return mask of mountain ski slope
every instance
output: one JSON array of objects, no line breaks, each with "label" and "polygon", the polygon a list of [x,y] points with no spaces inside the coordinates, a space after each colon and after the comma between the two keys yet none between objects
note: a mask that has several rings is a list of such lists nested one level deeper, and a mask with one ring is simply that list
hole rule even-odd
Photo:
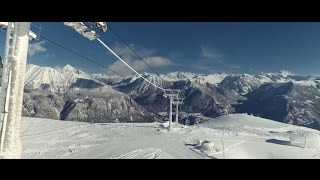
[{"label": "mountain ski slope", "polygon": [[[176,158],[180,159],[223,158],[261,158],[265,159],[292,158],[319,158],[319,148],[313,148],[314,143],[313,139],[309,139],[309,146],[305,147],[295,145],[290,142],[290,132],[300,132],[301,136],[295,135],[303,138],[305,134],[313,134],[319,136],[319,131],[273,121],[243,114],[234,114],[213,119],[202,124],[191,126],[175,125],[169,132],[165,127],[169,124],[153,123],[100,123],[95,124],[76,122],[57,121],[44,119],[23,118],[21,135],[23,147],[23,158],[47,158],[51,159],[78,158],[85,159],[89,158],[124,159],[167,159]],[[197,145],[200,141],[209,143],[203,143],[203,147]]]}]

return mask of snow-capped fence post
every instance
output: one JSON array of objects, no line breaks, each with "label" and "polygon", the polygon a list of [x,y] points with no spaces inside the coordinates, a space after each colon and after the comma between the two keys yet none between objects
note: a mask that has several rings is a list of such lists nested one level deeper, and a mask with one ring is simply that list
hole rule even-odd
[{"label": "snow-capped fence post", "polygon": [[11,69],[12,73],[11,79],[11,84],[9,100],[8,116],[6,128],[4,135],[3,149],[2,152],[5,158],[21,158],[21,151],[20,128],[22,109],[23,98],[24,84],[25,73],[26,67],[27,55],[29,40],[29,36],[30,22],[16,22],[14,28],[13,44],[14,48],[12,59]]}]

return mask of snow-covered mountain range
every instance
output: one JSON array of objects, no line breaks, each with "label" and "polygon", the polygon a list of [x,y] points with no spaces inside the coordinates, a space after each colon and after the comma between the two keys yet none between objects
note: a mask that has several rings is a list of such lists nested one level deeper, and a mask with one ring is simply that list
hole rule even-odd
[{"label": "snow-covered mountain range", "polygon": [[[159,77],[151,73],[142,73],[145,78],[163,88],[180,89],[185,99],[181,109],[185,113],[199,113],[208,117],[216,117],[226,113],[248,113],[278,121],[319,129],[320,119],[320,90],[320,79],[313,76],[301,76],[292,74],[286,71],[282,71],[275,73],[263,73],[254,75],[248,74],[240,74],[230,75],[219,73],[206,75],[186,72],[174,72],[163,74]],[[53,68],[34,65],[28,65],[25,84],[24,115],[34,117],[87,121],[94,122],[128,122],[133,121],[148,122],[162,119],[155,113],[166,112],[168,107],[168,100],[163,96],[163,92],[155,88],[138,76],[119,77],[102,74],[90,74],[68,65],[61,67]]]},{"label": "snow-covered mountain range", "polygon": [[125,94],[114,89],[110,86],[91,77],[92,76],[69,65],[59,68],[42,67],[34,65],[28,65],[26,73],[23,115],[31,117],[51,118],[52,119],[71,120],[91,122],[151,122],[161,120],[158,116],[147,111]]}]

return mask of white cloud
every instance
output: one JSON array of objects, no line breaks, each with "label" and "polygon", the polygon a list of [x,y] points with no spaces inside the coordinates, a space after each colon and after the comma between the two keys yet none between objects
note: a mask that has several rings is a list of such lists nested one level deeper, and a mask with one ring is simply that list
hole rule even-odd
[{"label": "white cloud", "polygon": [[[123,60],[138,72],[142,72],[149,69],[148,64],[153,68],[161,67],[170,65],[171,64],[171,60],[165,57],[153,55],[157,51],[150,49],[145,48],[139,49],[135,48],[134,44],[130,44],[130,47],[134,50],[140,55],[145,58],[144,59],[145,63],[140,59],[138,59],[135,55],[128,47],[124,47],[118,44],[117,43],[113,49]],[[134,72],[124,65],[121,61],[117,60],[112,64],[108,68],[119,73],[123,75],[130,75],[134,74]]]},{"label": "white cloud", "polygon": [[204,58],[213,60],[219,63],[223,63],[222,57],[224,56],[224,55],[220,53],[217,49],[209,47],[203,46],[199,47],[201,48],[201,56]]},{"label": "white cloud", "polygon": [[[120,43],[116,43],[116,45],[112,48],[114,52],[115,52],[121,57],[124,59],[128,60],[132,60],[133,56],[133,52],[126,46],[127,47],[123,47]],[[134,48],[134,44],[129,44],[129,45],[133,50]]]},{"label": "white cloud", "polygon": [[116,53],[125,59],[134,60],[136,58],[137,58],[135,54],[131,49],[132,49],[136,52],[141,56],[144,57],[148,57],[154,55],[156,52],[156,50],[147,48],[137,48],[133,43],[129,44],[130,48],[119,43],[116,43],[113,49]]},{"label": "white cloud", "polygon": [[39,41],[41,42],[33,43],[34,44],[29,44],[28,53],[29,56],[33,56],[34,55],[42,52],[46,52],[48,50],[42,45],[45,44],[45,41]]},{"label": "white cloud", "polygon": [[232,69],[240,69],[241,67],[239,65],[233,64],[229,67]]},{"label": "white cloud", "polygon": [[[146,64],[142,61],[138,60],[125,60],[127,64],[128,64],[134,69],[139,72],[142,72],[148,69],[148,64],[153,68],[155,68],[170,65],[171,63],[172,62],[168,59],[163,57],[157,56],[154,56],[143,59],[148,63]],[[109,68],[110,69],[119,73],[123,75],[131,75],[135,73],[131,70],[120,61],[117,61],[110,65]]]}]

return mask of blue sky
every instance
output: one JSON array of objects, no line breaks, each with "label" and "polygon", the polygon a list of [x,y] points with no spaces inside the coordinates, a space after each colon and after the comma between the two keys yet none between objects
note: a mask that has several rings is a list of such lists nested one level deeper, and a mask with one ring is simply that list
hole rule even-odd
[{"label": "blue sky", "polygon": [[[166,22],[109,22],[110,26],[141,55],[146,57],[146,61],[161,73],[173,71],[184,71],[208,73],[222,72],[229,73],[247,73],[276,72],[284,69],[299,74],[307,74],[320,75],[320,23],[295,23],[239,22],[235,23],[227,22],[186,22],[182,23]],[[132,73],[96,41],[91,42],[59,22],[41,23],[35,21],[34,25],[42,24],[41,35],[46,37],[95,60],[101,64],[123,74]],[[79,57],[40,39],[31,43],[29,51],[28,63],[46,66],[62,66],[69,64],[89,72],[105,72],[107,71],[91,63],[84,61]],[[150,71],[130,50],[123,45],[110,30],[105,33],[99,33],[104,41],[140,72]],[[0,30],[0,52],[3,56],[5,32]],[[32,30],[38,33],[38,29],[32,26]]]}]

